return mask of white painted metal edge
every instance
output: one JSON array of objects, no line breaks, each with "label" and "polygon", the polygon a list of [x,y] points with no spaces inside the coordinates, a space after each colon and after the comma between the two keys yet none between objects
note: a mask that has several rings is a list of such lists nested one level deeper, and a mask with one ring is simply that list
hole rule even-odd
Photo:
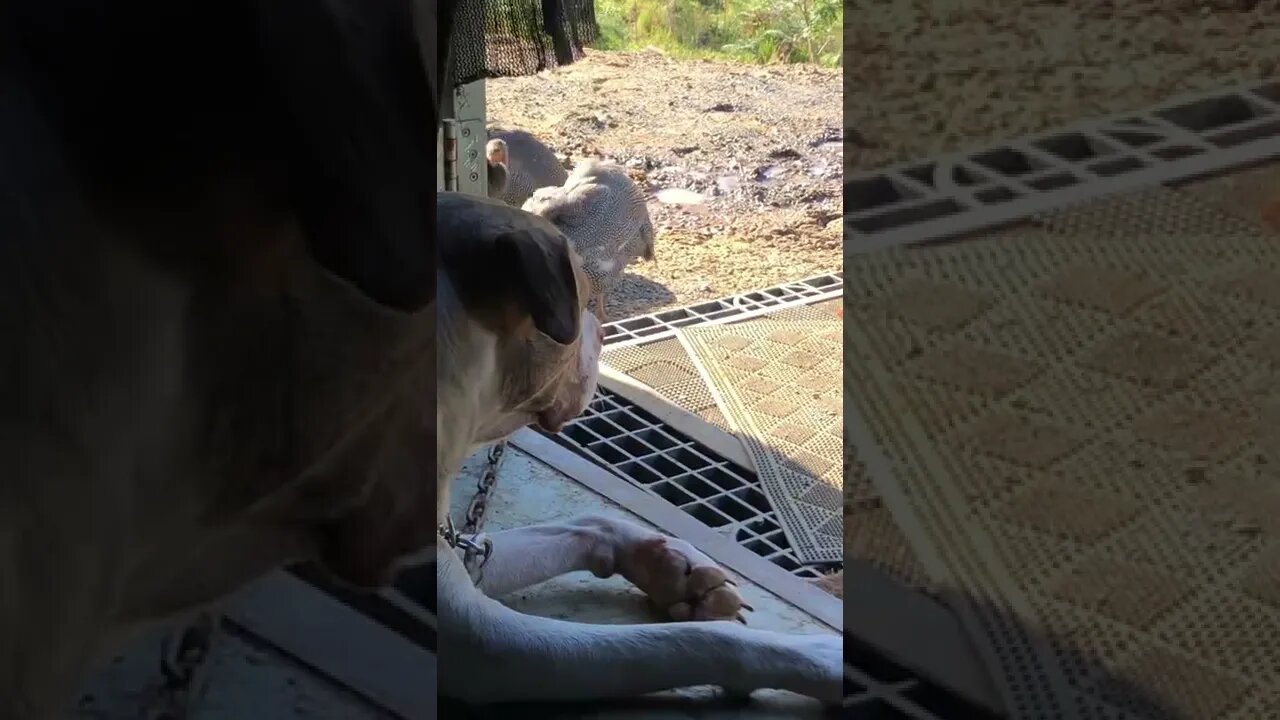
[{"label": "white painted metal edge", "polygon": [[373,704],[406,720],[435,720],[437,699],[435,655],[325,593],[284,571],[276,571],[237,593],[227,604],[223,614],[227,621],[282,651],[312,669],[354,692]]},{"label": "white painted metal edge", "polygon": [[1036,214],[1059,209],[1081,202],[1162,184],[1189,181],[1199,177],[1229,172],[1235,167],[1252,165],[1280,158],[1280,138],[1270,138],[1226,149],[1190,157],[1121,175],[1093,180],[998,205],[976,208],[951,216],[913,224],[882,233],[860,233],[845,225],[845,262],[859,255],[899,246],[958,237],[1018,222]]},{"label": "white painted metal edge", "polygon": [[881,652],[884,656],[935,684],[953,691],[972,703],[1003,716],[1003,705],[972,642],[957,618],[945,606],[889,577],[864,561],[846,559],[844,582],[844,614],[845,632]]}]

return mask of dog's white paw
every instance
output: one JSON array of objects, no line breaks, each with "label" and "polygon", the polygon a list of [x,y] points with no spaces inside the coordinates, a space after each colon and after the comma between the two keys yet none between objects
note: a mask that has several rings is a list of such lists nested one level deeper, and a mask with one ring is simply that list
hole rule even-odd
[{"label": "dog's white paw", "polygon": [[674,620],[736,620],[745,624],[742,611],[752,609],[743,599],[726,573],[709,558],[684,541],[666,536],[654,535],[628,543],[617,550],[615,559],[617,571],[647,594],[656,607],[663,610]]}]

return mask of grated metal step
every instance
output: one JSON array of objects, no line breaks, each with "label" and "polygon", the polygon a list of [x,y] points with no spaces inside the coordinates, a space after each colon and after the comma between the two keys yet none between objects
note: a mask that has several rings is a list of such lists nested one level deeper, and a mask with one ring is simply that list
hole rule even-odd
[{"label": "grated metal step", "polygon": [[1014,222],[1040,212],[1128,190],[1214,175],[1280,157],[1280,82],[1264,82],[1171,100],[1145,111],[1083,122],[1056,131],[996,145],[986,149],[909,163],[845,179],[845,254],[868,252],[897,245],[955,237]]},{"label": "grated metal step", "polygon": [[604,328],[606,346],[621,346],[649,342],[674,335],[676,329],[693,325],[732,322],[768,313],[785,307],[815,302],[840,296],[843,288],[843,272],[813,277],[760,290],[606,323]]}]

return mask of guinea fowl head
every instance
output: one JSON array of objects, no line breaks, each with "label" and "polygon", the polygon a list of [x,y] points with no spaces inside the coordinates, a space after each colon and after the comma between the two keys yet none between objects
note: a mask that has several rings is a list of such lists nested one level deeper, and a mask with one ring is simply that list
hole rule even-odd
[{"label": "guinea fowl head", "polygon": [[505,190],[509,177],[509,153],[507,144],[504,140],[496,138],[488,141],[486,145],[487,181],[487,194],[491,197],[497,197]]}]

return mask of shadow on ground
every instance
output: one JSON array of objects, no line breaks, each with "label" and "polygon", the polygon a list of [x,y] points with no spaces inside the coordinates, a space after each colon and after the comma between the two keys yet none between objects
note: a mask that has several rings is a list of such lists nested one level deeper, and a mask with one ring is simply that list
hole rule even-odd
[{"label": "shadow on ground", "polygon": [[[841,710],[847,718],[921,718],[927,720],[992,720],[1049,717],[1044,715],[1019,715],[1016,708],[993,714],[947,688],[945,683],[922,677],[910,669],[910,657],[897,662],[875,648],[845,633],[846,695],[855,699],[854,704]],[[1131,720],[1209,720],[1218,714],[1189,713],[1172,705],[1167,698],[1157,697],[1130,678],[1109,668],[1107,662],[1068,637],[1047,633],[1004,611],[995,611],[988,614],[998,624],[1021,629],[1033,643],[1058,648],[1069,683],[1090,698],[1080,710],[1083,715],[1065,714],[1061,717],[1104,717]],[[927,712],[923,715],[917,711],[900,714],[879,698],[876,685],[902,686],[913,679],[918,682],[900,694]],[[943,589],[935,597],[947,600],[943,607],[960,606],[961,602],[954,591]],[[1045,674],[1039,667],[1025,666],[1021,679],[1029,679]],[[1006,678],[1005,682],[1016,692],[1019,678]],[[857,593],[857,588],[846,586],[845,593]],[[998,698],[997,683],[992,682],[992,692]],[[929,653],[930,649],[922,645],[920,653]],[[1048,712],[1048,708],[1039,708],[1039,712]]]}]

